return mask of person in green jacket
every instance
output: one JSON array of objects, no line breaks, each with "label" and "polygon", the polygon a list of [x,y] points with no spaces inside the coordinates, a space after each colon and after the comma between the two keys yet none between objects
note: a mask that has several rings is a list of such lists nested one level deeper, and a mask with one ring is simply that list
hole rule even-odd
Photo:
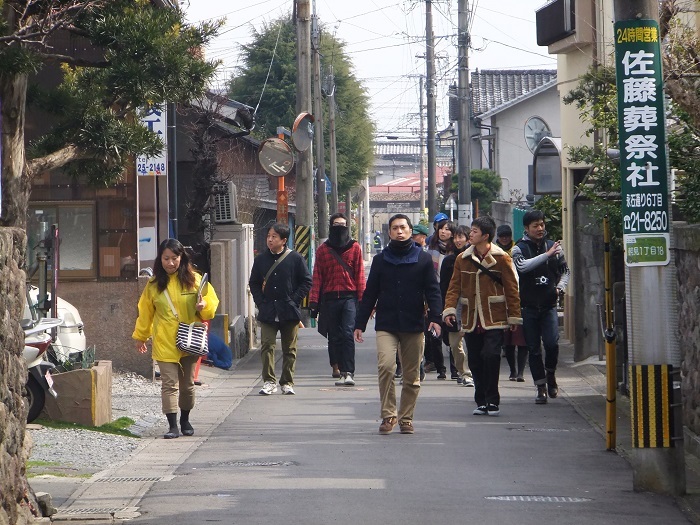
[{"label": "person in green jacket", "polygon": [[[194,430],[189,420],[190,411],[194,408],[195,398],[194,372],[198,357],[181,351],[176,347],[176,338],[179,322],[188,323],[212,319],[220,302],[213,286],[206,283],[201,295],[197,295],[202,276],[194,271],[184,246],[177,239],[166,239],[160,244],[154,266],[154,274],[144,289],[138,303],[138,316],[132,336],[137,350],[142,353],[147,353],[146,341],[152,337],[152,357],[158,364],[161,376],[161,393],[162,409],[168,420],[169,429],[163,438],[170,439],[181,436],[177,424],[177,413],[180,409],[180,429],[185,436],[193,436]],[[166,296],[166,290],[179,316],[174,315]]]}]

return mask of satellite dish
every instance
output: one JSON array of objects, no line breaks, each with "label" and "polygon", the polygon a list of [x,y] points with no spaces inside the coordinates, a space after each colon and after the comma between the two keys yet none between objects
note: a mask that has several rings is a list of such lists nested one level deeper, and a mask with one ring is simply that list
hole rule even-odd
[{"label": "satellite dish", "polygon": [[301,112],[297,117],[292,127],[292,141],[295,147],[299,151],[306,151],[311,145],[314,134],[313,124],[315,119],[312,114],[305,112]]},{"label": "satellite dish", "polygon": [[268,174],[278,177],[284,176],[290,173],[294,164],[294,155],[289,145],[283,140],[276,137],[272,137],[265,140],[261,143],[258,154],[258,158],[262,167]]}]

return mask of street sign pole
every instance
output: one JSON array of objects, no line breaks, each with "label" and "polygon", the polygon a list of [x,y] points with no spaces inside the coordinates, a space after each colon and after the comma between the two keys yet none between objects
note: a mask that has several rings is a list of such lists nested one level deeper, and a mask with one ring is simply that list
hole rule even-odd
[{"label": "street sign pole", "polygon": [[[676,495],[685,494],[685,469],[683,447],[682,416],[680,406],[680,352],[677,336],[677,288],[674,257],[671,251],[671,217],[669,205],[664,103],[658,10],[655,0],[640,2],[616,0],[614,34],[617,78],[621,189],[625,275],[631,411],[632,415],[632,463],[634,489]],[[609,368],[617,364],[607,362]]]}]

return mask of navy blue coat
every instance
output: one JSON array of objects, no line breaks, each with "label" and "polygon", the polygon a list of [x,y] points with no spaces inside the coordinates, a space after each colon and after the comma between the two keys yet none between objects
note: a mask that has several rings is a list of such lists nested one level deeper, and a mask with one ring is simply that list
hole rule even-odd
[{"label": "navy blue coat", "polygon": [[439,287],[431,256],[415,245],[405,256],[398,256],[387,246],[382,252],[374,257],[369,274],[365,291],[356,317],[355,328],[364,331],[372,311],[376,308],[375,331],[420,333],[424,331],[425,303],[430,308],[430,320],[439,323],[441,319],[442,301]]},{"label": "navy blue coat", "polygon": [[291,251],[275,269],[268,279],[264,284],[265,276],[276,260],[268,248],[255,258],[251,272],[249,283],[250,290],[258,310],[257,320],[261,322],[271,324],[277,320],[284,322],[301,320],[300,304],[311,288],[312,280],[304,258],[297,252]]}]

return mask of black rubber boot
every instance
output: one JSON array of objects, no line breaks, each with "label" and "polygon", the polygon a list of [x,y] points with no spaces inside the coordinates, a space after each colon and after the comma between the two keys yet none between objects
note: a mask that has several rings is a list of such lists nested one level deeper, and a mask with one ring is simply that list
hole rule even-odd
[{"label": "black rubber boot", "polygon": [[181,410],[180,425],[181,432],[185,436],[191,436],[194,434],[194,430],[192,426],[189,421],[189,416],[190,410]]},{"label": "black rubber boot", "polygon": [[550,398],[556,398],[558,394],[558,386],[555,377],[555,371],[546,371],[546,377],[548,394]]},{"label": "black rubber boot", "polygon": [[167,413],[166,416],[168,421],[169,427],[169,431],[164,435],[164,439],[171,439],[178,438],[180,435],[177,425],[177,413]]},{"label": "black rubber boot", "polygon": [[546,404],[547,402],[547,390],[546,385],[537,385],[537,393],[535,401],[536,404]]},{"label": "black rubber boot", "polygon": [[517,376],[516,365],[515,350],[515,346],[511,345],[505,345],[503,348],[506,359],[510,370],[509,377],[509,381],[516,381]]},{"label": "black rubber boot", "polygon": [[517,382],[524,382],[524,374],[525,368],[528,358],[528,347],[524,346],[517,346],[517,369],[518,367],[517,376]]}]

